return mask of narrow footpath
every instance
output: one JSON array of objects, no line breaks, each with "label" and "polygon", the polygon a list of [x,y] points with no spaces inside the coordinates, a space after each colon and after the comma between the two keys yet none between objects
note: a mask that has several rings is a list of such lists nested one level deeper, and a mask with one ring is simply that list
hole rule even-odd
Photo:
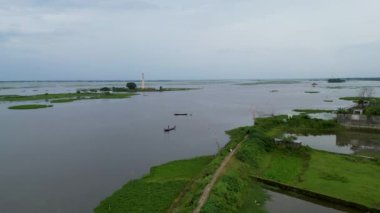
[{"label": "narrow footpath", "polygon": [[240,142],[236,146],[225,158],[219,167],[215,172],[213,175],[212,179],[204,189],[204,190],[198,202],[198,204],[194,211],[192,212],[196,213],[199,213],[201,209],[206,202],[208,198],[213,187],[218,179],[222,174],[226,166],[235,154],[239,149],[241,145],[241,143],[245,141],[248,137],[248,135]]}]

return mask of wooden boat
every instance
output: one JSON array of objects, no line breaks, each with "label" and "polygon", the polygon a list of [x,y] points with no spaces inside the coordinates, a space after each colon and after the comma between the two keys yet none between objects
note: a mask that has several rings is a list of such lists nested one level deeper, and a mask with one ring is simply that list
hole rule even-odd
[{"label": "wooden boat", "polygon": [[176,129],[176,126],[173,126],[171,129],[170,126],[167,127],[169,128],[164,128],[164,132],[168,132]]},{"label": "wooden boat", "polygon": [[174,116],[187,116],[189,114],[187,113],[174,113]]}]

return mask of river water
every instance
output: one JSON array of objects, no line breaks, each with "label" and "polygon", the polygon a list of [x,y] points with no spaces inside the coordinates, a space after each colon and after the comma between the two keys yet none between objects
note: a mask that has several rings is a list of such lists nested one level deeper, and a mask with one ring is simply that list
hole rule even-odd
[{"label": "river water", "polygon": [[[252,81],[252,85],[237,85],[248,81],[228,80],[224,81],[171,81],[147,82],[148,86],[179,87],[200,88],[196,90],[155,93],[142,93],[129,99],[113,100],[85,100],[76,102],[56,104],[51,108],[32,110],[8,110],[9,106],[16,103],[0,102],[0,212],[70,212],[77,213],[90,212],[103,199],[119,188],[129,180],[140,177],[149,172],[149,167],[173,160],[215,154],[219,146],[223,146],[229,140],[223,131],[253,123],[253,115],[260,116],[271,114],[291,113],[293,108],[314,108],[333,109],[350,106],[351,102],[338,100],[339,97],[357,95],[362,86],[373,86],[379,95],[380,82],[358,81],[351,81],[341,84],[329,84],[323,81],[317,81],[318,87],[311,87],[312,81],[304,80],[291,84]],[[32,94],[76,91],[79,88],[98,88],[104,86],[124,86],[124,82],[0,82],[0,94]],[[175,131],[165,134],[162,129],[169,125],[178,127]],[[188,117],[174,117],[173,113],[192,113]],[[313,94],[303,92],[308,90],[321,91]],[[277,199],[273,198],[269,205],[276,205]],[[331,98],[334,102],[323,102]]]}]

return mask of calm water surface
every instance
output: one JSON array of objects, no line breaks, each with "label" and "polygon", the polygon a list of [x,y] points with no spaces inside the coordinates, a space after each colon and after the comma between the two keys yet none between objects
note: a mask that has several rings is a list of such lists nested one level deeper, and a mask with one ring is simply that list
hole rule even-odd
[{"label": "calm water surface", "polygon": [[[54,104],[54,108],[18,111],[8,110],[7,107],[16,103],[0,103],[0,212],[70,212],[77,213],[90,212],[99,202],[128,181],[148,173],[150,167],[172,160],[215,154],[219,145],[223,145],[229,140],[223,131],[245,125],[251,125],[253,114],[259,115],[289,113],[293,108],[313,108],[334,109],[338,107],[351,105],[350,102],[337,100],[340,96],[356,95],[363,82],[354,82],[341,84],[344,88],[327,88],[332,85],[320,81],[318,88],[312,88],[310,80],[295,84],[265,84],[246,86],[235,85],[240,81],[184,81],[180,82],[151,82],[149,86],[180,87],[194,87],[203,89],[189,91],[142,94],[128,99],[116,100],[90,100],[68,103]],[[0,94],[32,94],[76,91],[77,88],[97,88],[101,86],[121,86],[125,83],[115,82],[28,82],[16,83],[2,82],[0,86]],[[169,134],[163,134],[163,128],[169,125],[176,125],[177,129]],[[173,117],[176,112],[192,113],[191,117]],[[305,90],[319,90],[318,94],[306,94]],[[332,103],[322,101],[326,99],[334,99]],[[279,201],[275,200],[268,202],[276,205]],[[276,89],[279,92],[269,92]]]}]

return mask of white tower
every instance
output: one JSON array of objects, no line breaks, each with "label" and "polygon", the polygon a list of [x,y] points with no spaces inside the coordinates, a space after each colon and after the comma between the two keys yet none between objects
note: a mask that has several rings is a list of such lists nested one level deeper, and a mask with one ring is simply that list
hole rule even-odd
[{"label": "white tower", "polygon": [[145,87],[144,77],[144,73],[142,73],[141,87],[141,89],[144,89]]}]

